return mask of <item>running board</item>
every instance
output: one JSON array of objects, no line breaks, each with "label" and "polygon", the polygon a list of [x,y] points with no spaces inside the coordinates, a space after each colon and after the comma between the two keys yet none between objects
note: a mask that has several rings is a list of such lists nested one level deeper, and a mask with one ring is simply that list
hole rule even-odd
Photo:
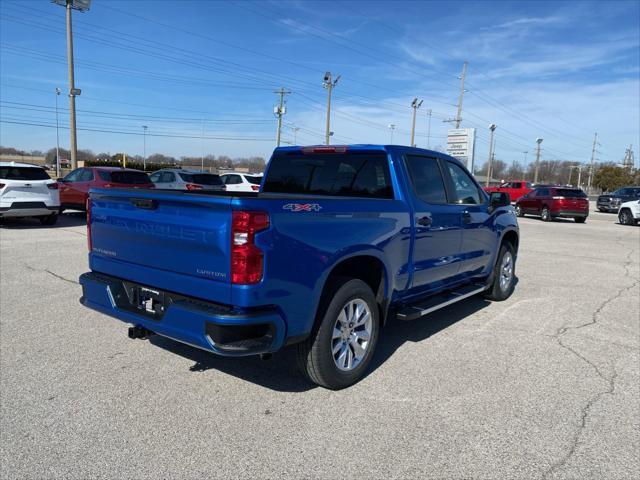
[{"label": "running board", "polygon": [[417,319],[442,308],[480,293],[486,290],[487,286],[478,284],[470,284],[459,289],[440,294],[416,304],[408,306],[397,313],[396,318],[403,321],[408,321]]}]

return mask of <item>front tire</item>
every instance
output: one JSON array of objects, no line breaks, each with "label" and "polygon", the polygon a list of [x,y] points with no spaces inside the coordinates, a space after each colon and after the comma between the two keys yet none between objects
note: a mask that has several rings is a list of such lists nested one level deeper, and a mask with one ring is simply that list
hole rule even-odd
[{"label": "front tire", "polygon": [[55,225],[58,219],[58,214],[55,213],[50,215],[42,217],[39,218],[41,224],[45,226],[50,226]]},{"label": "front tire", "polygon": [[623,225],[634,225],[635,221],[630,211],[630,210],[626,209],[621,210],[618,215],[619,223]]},{"label": "front tire", "polygon": [[541,214],[541,217],[542,221],[548,222],[552,220],[551,213],[547,206],[543,207]]},{"label": "front tire", "polygon": [[516,255],[514,247],[509,243],[504,243],[501,247],[499,253],[494,269],[491,285],[485,293],[485,298],[494,301],[503,301],[510,297],[515,288],[515,269]]},{"label": "front tire", "polygon": [[310,337],[297,345],[297,356],[300,369],[312,382],[329,389],[335,390],[345,388],[358,382],[364,375],[372,358],[378,338],[380,324],[377,304],[371,288],[359,279],[339,278],[332,286],[330,293],[320,305],[316,319],[316,325]]},{"label": "front tire", "polygon": [[515,208],[515,213],[517,217],[524,217],[524,213],[520,205],[516,205]]}]

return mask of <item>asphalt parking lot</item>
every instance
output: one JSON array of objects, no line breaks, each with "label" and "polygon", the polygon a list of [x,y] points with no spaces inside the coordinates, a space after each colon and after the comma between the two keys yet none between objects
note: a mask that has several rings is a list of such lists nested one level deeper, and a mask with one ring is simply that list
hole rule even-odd
[{"label": "asphalt parking lot", "polygon": [[85,227],[81,215],[65,215],[55,227],[43,228],[36,222],[9,223],[0,228],[0,361],[2,478],[271,478],[277,476],[323,478],[574,478],[615,479],[637,478],[640,468],[640,228],[617,225],[616,215],[592,213],[584,226],[566,220],[546,224],[535,218],[521,219],[521,247],[517,266],[518,286],[509,301],[492,304],[478,298],[447,308],[414,323],[390,323],[383,331],[373,369],[363,381],[349,389],[335,392],[313,387],[297,373],[292,351],[283,351],[270,360],[220,358],[165,339],[128,340],[124,324],[80,306],[78,276],[87,270]]}]

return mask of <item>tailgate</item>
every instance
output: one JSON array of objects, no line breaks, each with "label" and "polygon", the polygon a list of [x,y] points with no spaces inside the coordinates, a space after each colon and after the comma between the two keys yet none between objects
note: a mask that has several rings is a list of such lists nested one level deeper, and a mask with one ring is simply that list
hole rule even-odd
[{"label": "tailgate", "polygon": [[231,216],[230,197],[218,197],[203,195],[196,195],[178,191],[158,192],[151,190],[138,190],[103,189],[91,191],[91,209],[92,269],[123,278],[137,281],[168,290],[178,292],[189,290],[189,295],[194,295],[194,282],[205,288],[206,296],[201,287],[195,289],[208,299],[217,292],[213,300],[224,301],[217,286],[230,291],[230,238]]}]

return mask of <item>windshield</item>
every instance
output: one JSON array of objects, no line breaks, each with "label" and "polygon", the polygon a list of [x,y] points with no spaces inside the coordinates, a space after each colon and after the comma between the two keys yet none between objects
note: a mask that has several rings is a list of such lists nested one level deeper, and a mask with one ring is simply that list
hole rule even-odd
[{"label": "windshield", "polygon": [[264,192],[283,193],[314,194],[321,195],[378,198],[393,198],[393,191],[391,185],[387,159],[386,154],[363,152],[340,154],[315,154],[305,155],[299,152],[272,157],[263,189]]},{"label": "windshield", "polygon": [[0,167],[0,179],[15,180],[49,180],[50,178],[44,169],[37,167]]},{"label": "windshield", "polygon": [[222,185],[223,183],[221,179],[218,175],[212,174],[208,174],[204,173],[200,174],[196,173],[197,174],[182,173],[182,172],[178,174],[184,181],[196,184],[205,185]]},{"label": "windshield", "polygon": [[142,172],[130,171],[113,171],[107,173],[110,173],[111,181],[115,183],[126,184],[145,184],[150,183],[149,178],[146,173]]},{"label": "windshield", "polygon": [[556,191],[556,195],[571,198],[586,198],[587,196],[584,191],[577,189],[557,189]]}]

